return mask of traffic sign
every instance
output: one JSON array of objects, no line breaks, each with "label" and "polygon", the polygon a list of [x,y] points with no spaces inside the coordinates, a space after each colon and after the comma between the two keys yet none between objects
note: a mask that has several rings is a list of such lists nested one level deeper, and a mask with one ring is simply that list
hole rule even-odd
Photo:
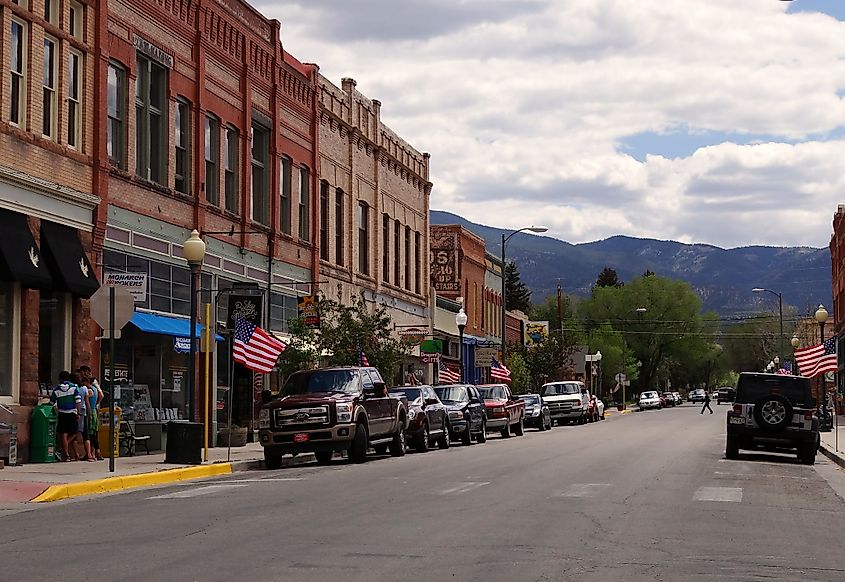
[{"label": "traffic sign", "polygon": [[109,315],[110,311],[109,304],[109,289],[113,288],[115,301],[114,308],[114,330],[122,329],[131,319],[134,313],[135,300],[132,294],[127,287],[121,286],[102,286],[90,297],[90,306],[91,316],[98,325],[105,330],[109,330],[110,326]]}]

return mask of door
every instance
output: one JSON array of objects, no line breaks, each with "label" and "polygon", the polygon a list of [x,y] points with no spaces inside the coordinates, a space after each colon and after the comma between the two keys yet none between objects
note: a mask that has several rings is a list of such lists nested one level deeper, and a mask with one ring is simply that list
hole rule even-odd
[{"label": "door", "polygon": [[370,371],[365,368],[360,371],[365,395],[364,402],[364,406],[367,412],[369,420],[369,429],[371,437],[377,437],[386,433],[391,427],[391,408],[389,398],[385,395],[373,395],[374,384],[383,381],[377,373],[371,375]]},{"label": "door", "polygon": [[422,388],[423,399],[426,404],[426,414],[428,418],[430,430],[438,433],[443,431],[445,427],[445,417],[446,415],[444,406],[439,401],[433,389],[427,385]]},{"label": "door", "polygon": [[470,399],[468,407],[472,430],[476,431],[480,431],[483,424],[484,410],[480,395],[474,386],[468,386],[467,388]]}]

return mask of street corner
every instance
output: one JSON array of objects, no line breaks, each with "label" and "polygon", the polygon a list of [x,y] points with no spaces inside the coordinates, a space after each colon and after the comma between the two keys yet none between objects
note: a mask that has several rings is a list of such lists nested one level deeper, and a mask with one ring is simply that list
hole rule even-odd
[{"label": "street corner", "polygon": [[28,502],[41,494],[53,484],[48,482],[19,481],[5,480],[0,480],[0,504],[11,503],[23,503]]},{"label": "street corner", "polygon": [[76,497],[165,484],[229,474],[233,473],[231,462],[213,464],[172,469],[143,473],[110,477],[73,483],[55,484],[49,486],[31,498],[31,502],[40,503],[56,501]]}]

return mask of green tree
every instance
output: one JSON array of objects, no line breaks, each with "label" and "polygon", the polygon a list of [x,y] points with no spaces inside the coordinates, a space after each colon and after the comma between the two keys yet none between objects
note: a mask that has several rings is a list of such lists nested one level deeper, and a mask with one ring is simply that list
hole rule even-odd
[{"label": "green tree", "polygon": [[528,314],[531,306],[531,292],[521,279],[518,269],[513,261],[507,261],[505,268],[506,310],[518,310]]},{"label": "green tree", "polygon": [[507,365],[511,373],[511,388],[515,394],[522,394],[530,392],[532,388],[531,375],[526,362],[520,353],[509,352],[507,358]]},{"label": "green tree", "polygon": [[529,376],[532,389],[536,389],[547,381],[571,376],[572,372],[570,361],[572,355],[575,350],[575,344],[571,342],[568,336],[553,332],[545,341],[538,345],[530,348],[522,346],[512,353],[520,356],[525,362]]},{"label": "green tree", "polygon": [[291,339],[279,359],[279,367],[284,378],[298,370],[314,368],[319,364],[319,352],[317,346],[317,339],[311,330],[306,328],[301,318],[296,318],[288,321]]},{"label": "green tree", "polygon": [[616,271],[609,267],[605,267],[601,272],[596,280],[595,287],[620,287],[624,285],[624,283],[620,282]]}]

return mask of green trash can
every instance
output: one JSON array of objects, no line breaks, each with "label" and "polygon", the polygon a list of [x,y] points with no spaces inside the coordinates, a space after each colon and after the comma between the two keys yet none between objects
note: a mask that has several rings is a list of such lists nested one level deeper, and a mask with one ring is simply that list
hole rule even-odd
[{"label": "green trash can", "polygon": [[52,405],[44,404],[35,407],[32,413],[30,431],[30,463],[51,463],[56,461],[55,451],[56,445],[57,422],[58,418],[56,409]]}]

